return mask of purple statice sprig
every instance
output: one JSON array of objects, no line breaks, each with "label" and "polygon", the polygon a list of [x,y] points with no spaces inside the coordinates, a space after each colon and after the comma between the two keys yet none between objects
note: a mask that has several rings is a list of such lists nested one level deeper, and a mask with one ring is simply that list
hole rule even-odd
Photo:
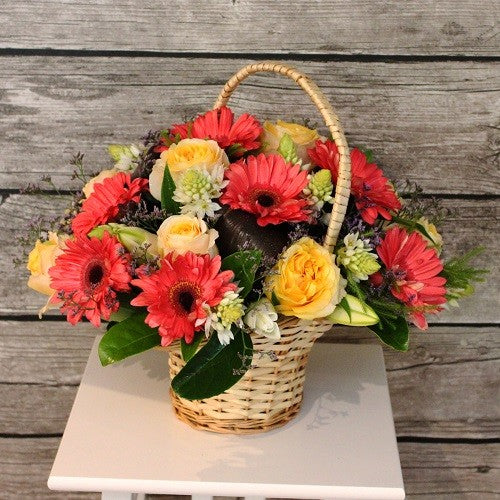
[{"label": "purple statice sprig", "polygon": [[148,231],[155,233],[163,222],[169,215],[167,211],[156,206],[150,208],[145,201],[142,201],[138,204],[129,204],[124,210],[119,222],[128,226],[139,227]]},{"label": "purple statice sprig", "polygon": [[161,144],[162,130],[156,130],[154,131],[150,131],[145,135],[141,139],[145,147],[141,152],[137,161],[137,166],[132,174],[132,178],[148,178],[151,172],[155,162],[160,157],[159,153],[155,152],[155,148]]},{"label": "purple statice sprig", "polygon": [[372,226],[368,225],[362,218],[360,214],[356,211],[346,216],[339,239],[340,242],[347,234],[358,232],[361,238],[368,241],[368,245],[373,249],[380,245],[382,240],[383,230],[382,226],[385,224],[385,220]]}]

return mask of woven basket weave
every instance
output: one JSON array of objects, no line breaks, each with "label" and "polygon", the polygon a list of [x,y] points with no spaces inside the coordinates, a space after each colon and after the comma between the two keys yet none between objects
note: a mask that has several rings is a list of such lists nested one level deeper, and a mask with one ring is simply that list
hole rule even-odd
[{"label": "woven basket weave", "polygon": [[[331,324],[324,321],[306,321],[288,317],[279,319],[281,338],[279,342],[274,342],[262,336],[252,333],[254,352],[252,366],[234,386],[220,395],[207,399],[192,401],[180,397],[171,390],[173,408],[178,418],[195,428],[222,433],[245,434],[263,432],[285,424],[298,413],[302,400],[306,366],[313,343],[325,332],[331,328]],[[295,81],[309,96],[320,112],[339,150],[339,171],[331,217],[323,246],[329,250],[333,250],[343,221],[350,193],[350,158],[347,143],[335,112],[320,89],[304,74],[282,63],[263,62],[247,65],[239,71],[226,83],[217,100],[214,109],[224,106],[235,89],[249,75],[259,72],[270,72],[283,75]],[[168,347],[170,378],[174,378],[185,365],[180,350],[180,344],[176,342]]]}]

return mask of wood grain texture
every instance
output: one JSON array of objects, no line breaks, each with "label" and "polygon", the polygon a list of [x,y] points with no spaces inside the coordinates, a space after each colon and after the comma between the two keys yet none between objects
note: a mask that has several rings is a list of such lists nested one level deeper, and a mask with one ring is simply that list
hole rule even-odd
[{"label": "wood grain texture", "polygon": [[35,498],[67,500],[85,498],[98,500],[101,495],[93,494],[83,494],[63,492],[53,492],[49,490],[46,483],[56,454],[60,439],[56,437],[49,438],[30,438],[26,439],[6,438],[0,438],[0,488],[2,499],[8,500],[13,499],[31,499]]},{"label": "wood grain texture", "polygon": [[[398,445],[407,497],[427,500],[446,499],[492,500],[500,495],[499,468],[500,444],[404,443]],[[26,439],[0,438],[0,489],[4,500],[27,498],[68,499],[99,499],[98,495],[91,493],[59,493],[48,490],[46,483],[59,442],[59,438],[30,438]],[[147,498],[167,500],[182,500],[189,497],[165,495],[152,495]]]},{"label": "wood grain texture", "polygon": [[[437,326],[425,333],[413,331],[410,351],[406,355],[385,348],[385,358],[397,435],[442,438],[491,438],[500,436],[499,408],[494,404],[500,389],[497,377],[500,355],[500,344],[497,328],[465,328]],[[29,435],[62,433],[96,332],[91,325],[79,325],[75,328],[63,322],[30,322],[2,321],[0,325],[0,400],[4,402],[0,407],[0,433]],[[324,342],[378,343],[376,337],[366,329],[337,328],[323,338]]]},{"label": "wood grain texture", "polygon": [[[438,317],[429,317],[430,322],[461,323],[499,323],[500,294],[498,289],[500,270],[494,263],[499,257],[499,249],[497,243],[496,234],[499,222],[499,203],[495,200],[474,200],[452,199],[443,201],[443,205],[450,210],[450,215],[442,229],[446,245],[446,255],[460,254],[479,244],[484,245],[486,250],[476,261],[476,265],[491,269],[486,282],[477,285],[476,294],[461,301],[460,307],[444,313]],[[47,195],[16,195],[9,195],[0,206],[0,227],[4,228],[0,233],[0,261],[6,271],[0,285],[0,314],[36,314],[40,307],[45,304],[46,297],[27,289],[26,282],[29,273],[22,267],[15,268],[13,260],[19,253],[19,249],[13,242],[20,233],[20,229],[25,230],[30,220],[40,217],[47,219],[62,214],[67,204],[68,197]]]},{"label": "wood grain texture", "polygon": [[398,443],[405,487],[408,498],[417,498],[421,500],[454,500],[458,499],[481,500],[492,500],[500,495],[500,475],[499,470],[500,444],[473,444],[423,443]]},{"label": "wood grain texture", "polygon": [[403,15],[400,2],[396,0],[346,0],[334,1],[309,0],[278,2],[269,2],[265,0],[240,0],[186,1],[148,0],[140,3],[130,0],[116,2],[105,0],[84,3],[67,0],[41,0],[33,1],[3,0],[0,12],[1,26],[0,47],[163,51],[167,52],[268,53],[285,54],[290,52],[304,54],[446,54],[487,55],[498,54],[498,10],[494,0],[485,0],[475,3],[465,0],[444,0],[437,3],[432,0],[405,3]]},{"label": "wood grain texture", "polygon": [[[49,174],[60,189],[74,188],[68,161],[77,150],[85,152],[88,170],[99,170],[108,165],[104,148],[111,142],[135,142],[147,130],[167,126],[210,108],[226,78],[255,57],[283,57],[313,77],[337,109],[352,145],[372,148],[377,162],[390,178],[417,180],[427,193],[454,195],[444,203],[454,211],[443,228],[450,252],[463,251],[482,243],[488,250],[477,263],[492,269],[487,284],[478,286],[477,294],[437,321],[471,326],[434,325],[427,333],[413,332],[409,354],[384,350],[397,434],[403,439],[399,447],[407,498],[488,500],[500,497],[499,456],[499,437],[498,328],[476,325],[499,322],[500,301],[497,240],[499,180],[500,74],[493,58],[500,56],[498,33],[500,13],[494,0],[426,0],[402,3],[397,0],[310,0],[278,2],[263,0],[151,1],[2,0],[0,8],[0,260],[4,270],[0,284],[0,472],[0,498],[97,499],[100,495],[50,492],[45,484],[96,332],[88,323],[74,327],[61,321],[17,321],[11,315],[34,315],[44,299],[25,288],[26,273],[11,266],[17,251],[13,240],[34,216],[55,216],[65,208],[64,196],[37,197],[11,194]],[[262,118],[311,119],[319,124],[315,109],[292,83],[260,74],[238,89],[230,104],[237,113],[249,111]],[[378,343],[367,329],[337,328],[321,341],[330,342]],[[172,500],[189,498],[156,494],[150,498]],[[56,57],[50,49],[61,50]]]},{"label": "wood grain texture", "polygon": [[[110,164],[104,148],[111,142],[136,142],[147,130],[165,127],[210,108],[224,82],[249,60],[237,58],[228,60],[205,59],[88,57],[1,57],[0,62],[0,135],[4,137],[0,159],[0,186],[5,189],[22,189],[27,182],[38,183],[43,175],[50,174],[58,188],[68,188],[75,185],[71,180],[72,169],[67,164],[77,150],[86,153],[88,170],[96,171]],[[336,108],[352,146],[360,145],[373,149],[376,160],[390,178],[417,180],[428,193],[477,194],[498,194],[500,190],[500,171],[498,165],[500,73],[494,63],[462,62],[290,62],[312,76]],[[320,125],[318,113],[294,83],[271,75],[255,75],[239,88],[229,103],[238,112],[249,111],[261,118],[311,119]]]}]

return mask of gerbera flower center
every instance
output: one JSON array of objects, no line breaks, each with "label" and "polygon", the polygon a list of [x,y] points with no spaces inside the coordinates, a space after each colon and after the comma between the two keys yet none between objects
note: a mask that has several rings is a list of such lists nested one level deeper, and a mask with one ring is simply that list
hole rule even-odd
[{"label": "gerbera flower center", "polygon": [[105,270],[101,261],[94,260],[89,262],[86,268],[84,278],[85,288],[94,288],[98,286],[102,281],[105,274]]},{"label": "gerbera flower center", "polygon": [[264,208],[268,208],[278,204],[279,202],[279,198],[277,194],[273,192],[264,190],[255,190],[251,195],[252,201],[257,203]]},{"label": "gerbera flower center", "polygon": [[170,288],[170,301],[178,313],[183,315],[188,314],[191,312],[196,301],[201,295],[201,289],[198,284],[191,282],[179,282]]},{"label": "gerbera flower center", "polygon": [[190,312],[195,299],[193,295],[189,292],[181,292],[178,297],[179,304],[184,308],[186,312]]}]

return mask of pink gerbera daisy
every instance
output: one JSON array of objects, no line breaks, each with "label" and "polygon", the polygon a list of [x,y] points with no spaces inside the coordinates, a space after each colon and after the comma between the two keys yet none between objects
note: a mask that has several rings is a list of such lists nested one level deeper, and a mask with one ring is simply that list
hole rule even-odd
[{"label": "pink gerbera daisy", "polygon": [[394,297],[401,301],[408,307],[411,320],[420,329],[427,329],[427,322],[425,318],[425,312],[434,314],[442,310],[441,304],[446,302],[445,278],[437,275],[443,270],[443,265],[433,248],[429,248],[424,238],[417,232],[408,233],[404,228],[395,227],[388,230],[382,242],[377,248],[377,252],[389,273],[389,278],[392,282],[390,290]]},{"label": "pink gerbera daisy", "polygon": [[72,230],[77,235],[85,235],[95,227],[114,220],[119,214],[121,208],[130,202],[139,202],[141,192],[147,188],[148,180],[140,178],[132,180],[130,175],[120,172],[112,177],[104,179],[102,183],[95,184],[93,192],[83,203],[80,211],[75,217],[72,222]]},{"label": "pink gerbera daisy", "polygon": [[[351,161],[351,192],[354,197],[356,206],[365,222],[372,225],[379,215],[388,220],[392,218],[390,212],[401,209],[401,204],[392,186],[376,164],[367,162],[366,155],[357,148],[353,148],[350,153]],[[338,177],[340,157],[336,144],[330,140],[323,142],[318,140],[314,148],[308,150],[309,156],[316,165],[331,171],[333,182],[336,183]]]},{"label": "pink gerbera daisy", "polygon": [[285,162],[282,156],[273,154],[268,155],[260,154],[256,156],[250,156],[245,160],[231,164],[225,175],[229,181],[228,186],[219,200],[233,209],[240,209],[257,215],[257,225],[278,224],[284,222],[297,222],[309,220],[308,201],[301,197],[302,191],[308,183],[307,172],[300,169],[300,165],[295,165]]},{"label": "pink gerbera daisy", "polygon": [[[233,112],[227,107],[222,107],[218,109],[209,111],[206,113],[197,117],[194,121],[183,124],[175,125],[170,129],[170,141],[176,139],[195,138],[215,140],[221,148],[228,149],[228,155],[234,157],[242,156],[245,152],[258,149],[261,145],[259,138],[262,132],[262,128],[258,120],[250,114],[246,113],[242,115],[235,121]],[[154,151],[159,152],[168,149],[167,141],[163,140],[164,144],[157,147]]]},{"label": "pink gerbera daisy", "polygon": [[130,279],[129,268],[130,255],[125,253],[124,248],[116,239],[105,232],[102,239],[94,238],[80,237],[75,240],[67,240],[65,250],[56,260],[54,266],[50,268],[51,286],[57,292],[51,301],[56,304],[62,302],[61,311],[67,314],[67,320],[73,325],[80,321],[84,315],[94,326],[100,326],[101,319],[109,320],[111,314],[119,309],[119,302],[115,293],[128,291]]},{"label": "pink gerbera daisy", "polygon": [[231,282],[234,277],[234,273],[228,270],[220,273],[221,261],[220,255],[212,258],[208,255],[198,255],[190,251],[185,254],[174,257],[174,253],[169,253],[160,263],[160,269],[149,276],[144,270],[139,272],[139,278],[132,280],[132,284],[143,290],[130,304],[137,306],[146,306],[148,311],[145,323],[154,328],[159,326],[159,333],[162,337],[160,345],[167,346],[176,339],[185,338],[187,343],[192,343],[194,332],[201,329],[207,318],[207,309],[216,306],[222,299],[225,292],[237,290],[236,284]]}]

